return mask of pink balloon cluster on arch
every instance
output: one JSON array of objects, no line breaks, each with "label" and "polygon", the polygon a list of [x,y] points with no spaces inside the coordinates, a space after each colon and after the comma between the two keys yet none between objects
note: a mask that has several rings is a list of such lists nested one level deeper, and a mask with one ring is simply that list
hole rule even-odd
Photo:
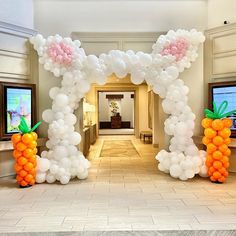
[{"label": "pink balloon cluster on arch", "polygon": [[69,66],[72,64],[73,52],[73,48],[69,45],[63,42],[59,42],[61,43],[52,43],[48,49],[47,52],[48,56],[51,58],[54,63],[63,64],[61,65]]},{"label": "pink balloon cluster on arch", "polygon": [[178,61],[182,59],[186,54],[187,49],[188,51],[189,44],[187,40],[183,38],[180,38],[175,41],[171,43],[162,49],[161,54],[163,56],[167,55],[171,55],[176,57],[176,61]]}]

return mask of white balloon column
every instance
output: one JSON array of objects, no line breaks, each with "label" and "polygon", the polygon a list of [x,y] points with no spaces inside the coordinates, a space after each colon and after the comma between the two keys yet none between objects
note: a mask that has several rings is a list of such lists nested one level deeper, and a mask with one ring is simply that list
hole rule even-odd
[{"label": "white balloon column", "polygon": [[45,151],[41,153],[42,158],[38,158],[38,169],[36,181],[39,183],[46,181],[49,183],[59,180],[62,184],[67,184],[71,178],[78,177],[80,180],[86,178],[88,174],[89,162],[85,159],[83,155],[76,147],[81,141],[81,135],[73,129],[77,119],[73,113],[78,107],[80,99],[84,97],[85,93],[89,91],[91,83],[96,83],[100,85],[105,84],[108,76],[115,72],[117,77],[123,78],[130,72],[132,84],[140,84],[145,80],[148,85],[152,87],[153,91],[163,99],[162,105],[165,113],[170,114],[169,118],[165,122],[165,132],[169,135],[173,135],[169,145],[170,153],[162,149],[155,158],[160,162],[158,166],[160,170],[165,172],[176,178],[183,180],[194,177],[196,173],[206,177],[207,172],[205,165],[205,151],[199,151],[192,140],[195,116],[187,104],[189,90],[182,80],[178,79],[179,73],[190,67],[192,62],[198,57],[197,51],[199,44],[203,42],[204,38],[203,34],[193,29],[192,31],[180,30],[174,31],[170,30],[166,35],[162,35],[153,46],[153,52],[149,54],[141,52],[134,53],[131,49],[125,52],[117,50],[113,50],[106,54],[101,54],[98,58],[94,55],[86,56],[84,51],[80,46],[80,41],[77,40],[73,41],[69,38],[63,38],[58,35],[49,37],[45,39],[39,34],[34,37],[30,40],[39,56],[39,62],[44,65],[45,70],[51,71],[57,77],[62,76],[61,87],[54,87],[50,89],[49,95],[53,101],[52,108],[44,111],[42,115],[44,121],[49,123],[48,135],[49,139],[46,144],[49,151]]}]

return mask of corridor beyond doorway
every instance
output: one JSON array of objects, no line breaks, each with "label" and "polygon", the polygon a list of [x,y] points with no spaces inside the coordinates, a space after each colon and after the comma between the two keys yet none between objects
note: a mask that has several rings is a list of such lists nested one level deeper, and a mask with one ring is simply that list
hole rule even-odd
[{"label": "corridor beyond doorway", "polygon": [[98,91],[98,117],[99,131],[99,135],[125,135],[134,134],[135,122],[135,92],[133,91]]}]

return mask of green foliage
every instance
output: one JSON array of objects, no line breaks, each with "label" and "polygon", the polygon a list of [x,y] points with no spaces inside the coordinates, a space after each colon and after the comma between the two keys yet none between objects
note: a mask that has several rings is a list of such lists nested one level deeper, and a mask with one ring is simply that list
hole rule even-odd
[{"label": "green foliage", "polygon": [[27,123],[24,117],[22,115],[20,123],[18,127],[21,132],[22,133],[24,134],[34,132],[32,131],[36,130],[41,123],[42,122],[38,122],[35,126],[34,124],[33,128],[30,128]]},{"label": "green foliage", "polygon": [[205,109],[204,111],[207,118],[214,119],[221,119],[231,115],[232,114],[236,112],[236,110],[233,110],[229,112],[224,113],[228,106],[228,102],[227,101],[223,101],[220,105],[218,109],[215,102],[213,102],[213,111],[209,110],[210,109]]}]

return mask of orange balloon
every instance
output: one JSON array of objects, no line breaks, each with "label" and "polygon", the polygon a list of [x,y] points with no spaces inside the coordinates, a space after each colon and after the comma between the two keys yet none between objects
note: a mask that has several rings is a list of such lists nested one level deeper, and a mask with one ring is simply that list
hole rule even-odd
[{"label": "orange balloon", "polygon": [[224,127],[229,128],[232,126],[232,120],[229,118],[224,118],[223,121]]},{"label": "orange balloon", "polygon": [[36,148],[37,146],[37,142],[34,140],[28,144],[28,147],[32,149]]},{"label": "orange balloon", "polygon": [[222,145],[224,143],[224,139],[220,136],[215,136],[213,139],[213,144],[217,146]]},{"label": "orange balloon", "polygon": [[222,177],[221,173],[217,171],[216,171],[213,173],[213,177],[217,180]]},{"label": "orange balloon", "polygon": [[35,179],[32,179],[29,184],[32,185],[36,184],[35,183]]},{"label": "orange balloon", "polygon": [[16,178],[17,181],[19,182],[23,180],[23,178],[21,176],[17,175]]},{"label": "orange balloon", "polygon": [[224,153],[225,156],[230,156],[231,154],[231,150],[228,148]]},{"label": "orange balloon", "polygon": [[33,132],[31,132],[31,136],[32,135],[34,140],[36,141],[38,137],[37,133]]},{"label": "orange balloon", "polygon": [[214,129],[210,128],[206,128],[204,131],[205,136],[210,139],[215,137],[217,133],[216,132]]},{"label": "orange balloon", "polygon": [[224,128],[224,124],[222,120],[220,119],[215,119],[214,121],[213,119],[212,126],[213,129],[219,131],[217,130],[222,130]]},{"label": "orange balloon", "polygon": [[207,159],[205,163],[208,168],[212,166],[213,162],[213,161],[208,160]]},{"label": "orange balloon", "polygon": [[29,184],[25,181],[23,179],[20,183],[21,186],[24,187],[28,185]]},{"label": "orange balloon", "polygon": [[212,176],[213,173],[208,170],[207,174],[209,177]]},{"label": "orange balloon", "polygon": [[11,141],[14,143],[12,144],[16,144],[21,141],[21,134],[19,133],[15,133],[17,134],[13,134],[11,137]]},{"label": "orange balloon", "polygon": [[36,156],[35,155],[31,156],[28,160],[30,162],[35,166],[36,164]]},{"label": "orange balloon", "polygon": [[228,148],[229,147],[225,144],[223,144],[218,147],[219,151],[221,151],[223,154]]},{"label": "orange balloon", "polygon": [[223,166],[227,169],[229,166],[229,162],[225,162],[227,163],[223,163]]},{"label": "orange balloon", "polygon": [[213,176],[211,176],[210,179],[212,182],[216,182],[218,180]]},{"label": "orange balloon", "polygon": [[225,168],[223,167],[221,167],[221,168],[217,170],[223,175],[226,173],[224,172],[227,172]]},{"label": "orange balloon", "polygon": [[20,178],[21,177],[24,177],[28,174],[27,173],[25,170],[21,170],[19,173]]},{"label": "orange balloon", "polygon": [[22,151],[21,152],[25,150],[27,147],[23,142],[18,142],[20,143],[17,143],[16,147],[18,151]]},{"label": "orange balloon", "polygon": [[27,159],[24,157],[20,157],[19,159],[18,157],[17,163],[20,165],[25,165],[27,163]]},{"label": "orange balloon", "polygon": [[209,143],[207,146],[207,153],[211,154],[212,153],[217,150],[217,148],[213,143]]},{"label": "orange balloon", "polygon": [[218,133],[221,137],[225,139],[230,137],[231,133],[231,132],[229,128],[223,128],[223,129],[218,132]]},{"label": "orange balloon", "polygon": [[224,141],[225,144],[228,145],[231,143],[231,139],[229,138],[225,138]]},{"label": "orange balloon", "polygon": [[22,156],[22,152],[18,151],[19,150],[14,150],[13,153],[14,158],[18,158]]},{"label": "orange balloon", "polygon": [[215,161],[213,162],[213,166],[215,169],[219,169],[218,170],[222,168],[222,163],[219,161]]},{"label": "orange balloon", "polygon": [[35,177],[36,175],[36,170],[37,169],[33,168],[32,169],[28,171],[28,173]]},{"label": "orange balloon", "polygon": [[207,168],[208,167],[212,166],[214,160],[213,159],[211,155],[207,155],[205,165],[206,163]]},{"label": "orange balloon", "polygon": [[213,173],[214,172],[217,170],[212,166],[209,168],[209,171]]},{"label": "orange balloon", "polygon": [[31,162],[27,162],[24,166],[24,170],[26,170],[28,172],[35,167],[33,165]]},{"label": "orange balloon", "polygon": [[202,139],[202,143],[205,145],[209,144],[210,142],[211,144],[211,139],[208,138],[204,136]]},{"label": "orange balloon", "polygon": [[226,178],[223,176],[221,176],[218,180],[218,181],[223,183],[224,181],[225,183]]},{"label": "orange balloon", "polygon": [[204,128],[210,128],[212,124],[212,119],[206,118],[204,118],[201,123]]},{"label": "orange balloon", "polygon": [[216,150],[218,151],[214,151],[212,156],[214,156],[212,157],[216,160],[220,160],[223,156],[223,155],[220,151]]},{"label": "orange balloon", "polygon": [[223,156],[221,160],[222,163],[225,164],[223,163],[228,163],[229,162],[229,158],[227,156]]},{"label": "orange balloon", "polygon": [[35,178],[30,174],[27,174],[24,178],[25,181],[29,183]]},{"label": "orange balloon", "polygon": [[21,166],[23,165],[19,165],[16,163],[15,162],[14,169],[17,173],[24,168]]},{"label": "orange balloon", "polygon": [[33,154],[34,156],[34,153],[32,149],[28,148],[24,150],[23,154],[26,158],[30,158]]},{"label": "orange balloon", "polygon": [[33,151],[33,152],[36,156],[38,149],[36,148],[34,148]]},{"label": "orange balloon", "polygon": [[223,175],[224,177],[228,177],[229,174],[228,171],[225,171]]},{"label": "orange balloon", "polygon": [[28,144],[34,140],[33,136],[31,134],[27,133],[22,136],[22,141],[26,144]]}]

